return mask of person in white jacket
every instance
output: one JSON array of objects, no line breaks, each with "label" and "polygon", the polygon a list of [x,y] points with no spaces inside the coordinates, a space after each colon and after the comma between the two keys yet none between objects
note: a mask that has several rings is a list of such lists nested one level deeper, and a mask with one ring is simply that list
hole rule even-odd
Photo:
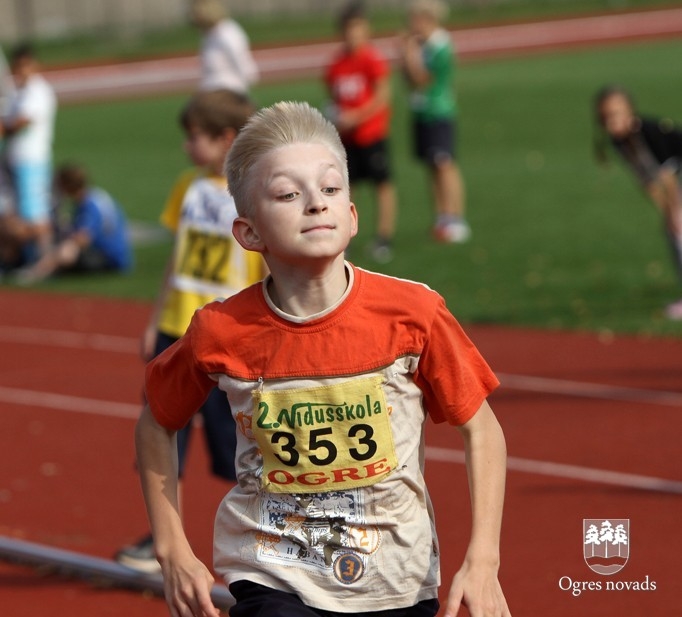
[{"label": "person in white jacket", "polygon": [[246,32],[234,19],[230,18],[225,4],[219,0],[193,0],[190,15],[192,23],[204,32],[200,50],[201,74],[199,90],[211,90],[226,89],[245,96],[249,95],[250,87],[259,80],[259,71],[250,49],[250,43]]}]

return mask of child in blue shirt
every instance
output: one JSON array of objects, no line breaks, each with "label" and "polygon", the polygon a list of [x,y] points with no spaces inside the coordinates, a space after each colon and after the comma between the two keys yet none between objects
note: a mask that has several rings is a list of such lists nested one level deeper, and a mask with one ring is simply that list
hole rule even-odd
[{"label": "child in blue shirt", "polygon": [[19,284],[32,284],[48,277],[58,271],[83,271],[87,272],[110,271],[124,271],[130,269],[133,259],[126,217],[121,208],[105,190],[90,185],[86,172],[82,167],[70,163],[59,168],[55,176],[55,188],[57,192],[72,201],[74,209],[72,218],[62,238],[34,264],[17,271],[16,279]]}]

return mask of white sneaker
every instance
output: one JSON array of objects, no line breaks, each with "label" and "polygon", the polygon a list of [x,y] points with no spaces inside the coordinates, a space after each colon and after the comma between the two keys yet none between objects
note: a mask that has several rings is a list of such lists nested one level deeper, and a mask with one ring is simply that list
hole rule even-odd
[{"label": "white sneaker", "polygon": [[471,230],[468,224],[463,220],[458,220],[436,225],[433,230],[433,236],[437,241],[447,243],[464,243],[471,237]]}]

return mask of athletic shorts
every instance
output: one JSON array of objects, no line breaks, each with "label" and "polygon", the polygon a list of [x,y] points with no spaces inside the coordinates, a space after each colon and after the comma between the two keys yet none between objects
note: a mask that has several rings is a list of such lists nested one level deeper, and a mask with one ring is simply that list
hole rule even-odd
[{"label": "athletic shorts", "polygon": [[457,124],[455,120],[444,119],[433,121],[414,121],[414,144],[416,157],[432,166],[450,160],[455,160],[457,152]]},{"label": "athletic shorts", "polygon": [[110,258],[104,252],[93,246],[86,246],[81,250],[77,259],[71,270],[78,272],[98,272],[106,270],[113,270]]},{"label": "athletic shorts", "polygon": [[50,206],[51,166],[47,163],[26,162],[13,165],[12,169],[15,192],[17,203],[17,213],[24,220],[35,223],[46,222],[50,216]]},{"label": "athletic shorts", "polygon": [[367,146],[361,146],[350,144],[345,145],[347,155],[350,183],[366,180],[378,184],[389,180],[391,175],[390,168],[390,160],[387,140],[381,140]]},{"label": "athletic shorts", "polygon": [[[235,459],[236,453],[236,423],[234,419],[225,393],[215,386],[199,411],[203,421],[203,428],[211,459],[211,470],[214,475],[229,481],[236,481]],[[179,478],[183,475],[193,424],[190,420],[184,428],[177,432]],[[155,357],[170,346],[178,339],[158,331],[155,352]]]},{"label": "athletic shorts", "polygon": [[437,599],[425,600],[411,607],[378,611],[343,613],[311,608],[303,604],[297,595],[276,590],[245,580],[230,583],[229,590],[236,600],[236,604],[231,607],[229,611],[230,617],[348,617],[352,615],[356,617],[434,617],[439,609],[439,603]]}]

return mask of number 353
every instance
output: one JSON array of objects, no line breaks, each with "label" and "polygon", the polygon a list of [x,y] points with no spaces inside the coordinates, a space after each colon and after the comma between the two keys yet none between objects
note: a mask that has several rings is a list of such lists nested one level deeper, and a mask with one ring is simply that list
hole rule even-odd
[{"label": "number 353", "polygon": [[[303,444],[297,443],[296,435],[285,431],[277,431],[272,434],[270,439],[271,445],[279,447],[280,453],[275,453],[276,458],[283,464],[289,467],[294,467],[299,464],[302,451],[308,460],[315,466],[326,466],[335,462],[339,453],[337,443],[328,437],[333,437],[333,431],[331,427],[314,429],[307,433],[307,443]],[[374,432],[371,425],[363,424],[355,424],[349,428],[348,432],[340,439],[347,448],[347,452],[354,461],[368,461],[377,453],[378,445],[374,438]]]}]

